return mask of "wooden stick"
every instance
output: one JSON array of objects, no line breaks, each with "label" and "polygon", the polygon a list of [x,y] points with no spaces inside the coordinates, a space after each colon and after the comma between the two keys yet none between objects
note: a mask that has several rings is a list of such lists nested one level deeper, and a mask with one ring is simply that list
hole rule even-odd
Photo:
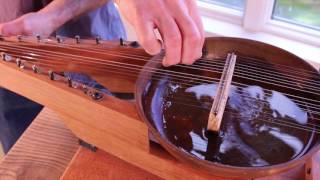
[{"label": "wooden stick", "polygon": [[207,126],[207,130],[209,131],[218,132],[220,129],[221,123],[228,98],[229,92],[231,85],[234,70],[236,62],[237,57],[234,53],[230,54],[230,52],[227,57],[223,72],[220,80],[216,94],[214,98],[214,101],[210,112]]}]

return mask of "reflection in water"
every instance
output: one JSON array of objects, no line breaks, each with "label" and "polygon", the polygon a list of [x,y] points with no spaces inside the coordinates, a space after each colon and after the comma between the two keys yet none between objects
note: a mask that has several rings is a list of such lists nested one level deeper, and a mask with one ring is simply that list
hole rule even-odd
[{"label": "reflection in water", "polygon": [[[205,132],[209,113],[218,84],[204,84],[186,88],[178,84],[168,83],[161,87],[166,89],[157,89],[152,103],[161,102],[162,111],[157,116],[162,118],[161,124],[156,124],[157,129],[174,144],[184,151],[193,154],[199,158],[236,166],[265,166],[285,162],[298,156],[304,151],[311,133],[305,131],[293,130],[291,128],[272,123],[275,122],[284,124],[287,122],[293,122],[304,124],[308,122],[308,114],[303,110],[293,101],[281,93],[274,91],[268,93],[262,88],[258,86],[254,86],[240,87],[232,86],[230,92],[228,101],[219,135],[213,136],[207,136]],[[159,97],[163,98],[164,101],[159,101]]]}]

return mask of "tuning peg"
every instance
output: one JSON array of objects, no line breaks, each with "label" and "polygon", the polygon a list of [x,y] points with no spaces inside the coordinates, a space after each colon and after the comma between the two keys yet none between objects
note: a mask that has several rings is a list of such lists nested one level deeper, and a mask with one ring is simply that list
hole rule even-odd
[{"label": "tuning peg", "polygon": [[24,68],[24,65],[19,57],[18,59],[17,57],[16,62],[17,66],[22,69]]},{"label": "tuning peg", "polygon": [[62,38],[58,35],[56,35],[57,44],[58,43],[62,43]]},{"label": "tuning peg", "polygon": [[76,35],[75,38],[77,44],[81,43],[80,42],[80,36],[78,35]]},{"label": "tuning peg", "polygon": [[11,56],[6,53],[2,52],[1,54],[0,52],[0,56],[2,60],[8,62],[13,60],[12,56]]},{"label": "tuning peg", "polygon": [[41,36],[40,35],[36,35],[37,41],[40,42],[41,40]]},{"label": "tuning peg", "polygon": [[20,43],[22,40],[22,35],[18,35],[17,38]]},{"label": "tuning peg", "polygon": [[125,46],[125,44],[123,38],[120,38],[120,44],[121,46]]},{"label": "tuning peg", "polygon": [[49,70],[48,73],[50,80],[54,80],[55,79],[54,72],[51,70]]},{"label": "tuning peg", "polygon": [[32,69],[34,73],[39,73],[39,69],[36,65],[32,65]]},{"label": "tuning peg", "polygon": [[100,36],[96,36],[95,41],[96,39],[96,44],[101,44],[101,37]]}]

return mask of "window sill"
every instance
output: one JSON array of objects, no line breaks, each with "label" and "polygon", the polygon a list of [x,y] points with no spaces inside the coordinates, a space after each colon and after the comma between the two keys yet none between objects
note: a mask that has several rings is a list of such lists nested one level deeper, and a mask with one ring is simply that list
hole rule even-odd
[{"label": "window sill", "polygon": [[206,36],[226,36],[244,38],[255,40],[270,44],[279,47],[288,51],[306,60],[311,62],[320,63],[320,47],[315,45],[311,45],[296,41],[285,38],[285,36],[280,36],[264,32],[251,32],[244,29],[239,24],[235,24],[227,22],[206,16],[202,14],[202,18],[204,25]]}]

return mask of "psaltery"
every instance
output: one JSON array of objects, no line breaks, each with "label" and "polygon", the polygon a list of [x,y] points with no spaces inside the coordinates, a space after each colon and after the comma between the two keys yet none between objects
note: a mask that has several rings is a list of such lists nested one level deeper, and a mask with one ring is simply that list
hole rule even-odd
[{"label": "psaltery", "polygon": [[[0,44],[1,61],[0,65],[0,85],[53,109],[62,116],[65,122],[78,137],[130,163],[166,179],[178,178],[183,179],[190,179],[208,177],[212,175],[227,177],[260,177],[281,172],[302,164],[319,150],[320,116],[320,76],[316,69],[298,57],[282,49],[256,41],[234,38],[221,37],[207,38],[203,49],[204,55],[192,65],[177,65],[164,68],[161,63],[165,52],[153,57],[145,53],[138,43],[121,40],[112,42],[104,41],[99,38],[93,39],[82,39],[78,36],[74,39],[61,37],[49,38],[18,36],[20,37],[1,37]],[[85,74],[99,84],[94,86],[72,77],[68,73]],[[130,100],[121,99],[123,94],[133,94],[134,98]],[[153,145],[154,141],[172,155],[166,155],[163,150]],[[171,156],[176,158],[182,163],[177,163]],[[212,129],[210,124],[216,124]]]}]

